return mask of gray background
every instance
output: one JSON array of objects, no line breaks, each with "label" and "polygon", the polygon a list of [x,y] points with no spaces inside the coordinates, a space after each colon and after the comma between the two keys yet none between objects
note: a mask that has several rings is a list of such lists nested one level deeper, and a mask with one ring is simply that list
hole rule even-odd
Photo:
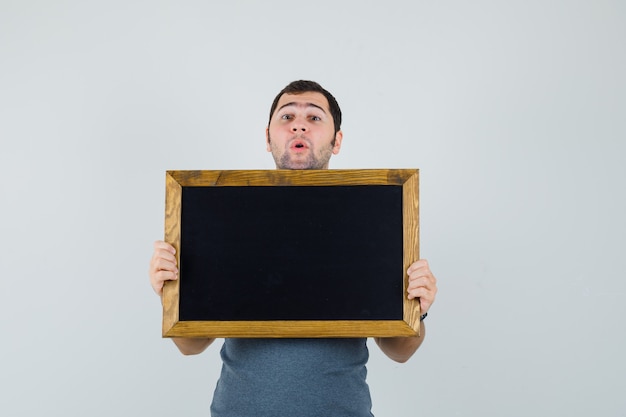
[{"label": "gray background", "polygon": [[0,413],[4,416],[206,415],[219,369],[219,342],[198,357],[182,357],[170,341],[160,339],[160,303],[148,285],[147,271],[153,241],[162,237],[165,169],[272,169],[272,157],[265,152],[264,134],[271,98],[292,79],[315,79],[335,94],[344,110],[344,146],[330,168],[419,168],[421,172],[421,247],[439,280],[440,293],[428,319],[428,341],[410,362],[401,366],[387,359],[372,344],[369,377],[376,416],[626,416],[626,340],[624,329],[626,285],[622,252],[625,248],[626,7],[622,1],[369,1],[347,2],[229,1],[0,1],[0,172],[1,176]]}]

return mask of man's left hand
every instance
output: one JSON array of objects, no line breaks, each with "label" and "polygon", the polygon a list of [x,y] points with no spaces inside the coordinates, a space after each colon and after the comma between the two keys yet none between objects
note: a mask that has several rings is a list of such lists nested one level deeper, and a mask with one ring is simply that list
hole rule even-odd
[{"label": "man's left hand", "polygon": [[419,298],[421,314],[426,314],[434,301],[437,293],[436,279],[431,271],[427,261],[424,258],[415,262],[408,268],[407,272],[409,279],[408,287],[407,291],[409,299]]}]

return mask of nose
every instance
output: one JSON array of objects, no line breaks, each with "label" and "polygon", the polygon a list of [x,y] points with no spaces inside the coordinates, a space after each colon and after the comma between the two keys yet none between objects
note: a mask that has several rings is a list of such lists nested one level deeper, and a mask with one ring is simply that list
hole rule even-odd
[{"label": "nose", "polygon": [[306,132],[307,130],[307,128],[305,124],[302,120],[295,120],[292,125],[292,130],[294,133],[299,132]]}]

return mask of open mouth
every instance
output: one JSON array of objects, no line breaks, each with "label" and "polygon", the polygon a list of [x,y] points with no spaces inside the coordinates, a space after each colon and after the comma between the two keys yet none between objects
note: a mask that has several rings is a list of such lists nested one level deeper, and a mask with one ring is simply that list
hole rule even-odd
[{"label": "open mouth", "polygon": [[304,141],[300,140],[296,140],[292,142],[290,147],[295,150],[304,150],[308,148],[307,143]]}]

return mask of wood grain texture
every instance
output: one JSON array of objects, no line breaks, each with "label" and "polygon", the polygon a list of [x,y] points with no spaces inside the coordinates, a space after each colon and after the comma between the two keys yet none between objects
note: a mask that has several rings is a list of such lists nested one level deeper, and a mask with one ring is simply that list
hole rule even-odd
[{"label": "wood grain texture", "polygon": [[402,185],[414,174],[416,170],[406,169],[391,170],[387,169],[370,169],[366,170],[229,170],[213,171],[209,170],[203,171],[167,171],[169,175],[182,186],[301,186],[305,185],[312,186],[377,185]]},{"label": "wood grain texture", "polygon": [[[176,250],[176,263],[180,265],[181,214],[182,210],[181,204],[182,186],[168,172],[166,178],[165,227],[164,236],[164,240],[174,246]],[[162,326],[164,334],[179,322],[179,303],[180,285],[179,280],[165,282],[163,289],[162,301],[163,305],[163,319]]]},{"label": "wood grain texture", "polygon": [[[403,185],[403,217],[404,271],[407,271],[410,265],[419,259],[419,203],[418,199],[419,191],[419,172],[416,171]],[[404,320],[418,335],[420,332],[420,308],[419,301],[414,299],[410,300],[406,297],[408,285],[408,274],[404,275]]]},{"label": "wood grain texture", "polygon": [[316,321],[298,320],[274,321],[179,321],[180,281],[185,279],[181,273],[178,280],[169,282],[164,287],[162,337],[257,337],[270,338],[293,337],[379,337],[412,336],[419,334],[420,324],[419,319],[420,313],[418,301],[407,299],[406,292],[408,277],[405,273],[411,263],[419,258],[419,231],[418,198],[419,171],[415,169],[370,169],[366,170],[238,170],[166,171],[165,241],[175,246],[177,260],[180,266],[182,195],[182,187],[247,186],[321,186],[388,185],[402,186],[403,248],[403,278],[403,293],[398,295],[398,303],[402,304],[403,320],[334,320]]},{"label": "wood grain texture", "polygon": [[207,321],[179,322],[165,333],[163,337],[205,337],[209,335],[213,337],[275,338],[302,338],[365,337],[384,337],[413,336],[417,334],[407,323],[401,320],[372,321],[344,320],[322,321],[311,321],[302,320],[298,321]]}]

